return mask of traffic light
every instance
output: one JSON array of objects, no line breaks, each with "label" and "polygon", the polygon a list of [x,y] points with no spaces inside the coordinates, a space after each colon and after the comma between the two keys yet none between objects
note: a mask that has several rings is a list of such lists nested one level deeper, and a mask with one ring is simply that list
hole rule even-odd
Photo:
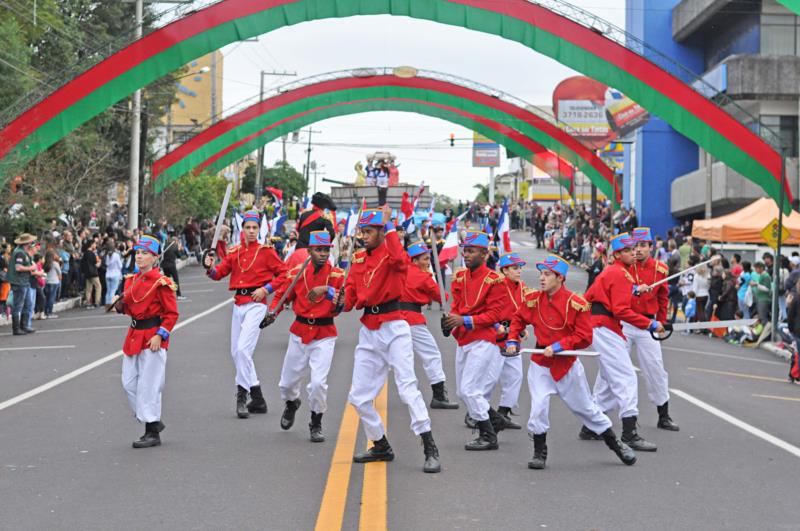
[{"label": "traffic light", "polygon": [[456,134],[452,133],[450,135],[450,146],[453,147],[454,147],[455,135]]}]

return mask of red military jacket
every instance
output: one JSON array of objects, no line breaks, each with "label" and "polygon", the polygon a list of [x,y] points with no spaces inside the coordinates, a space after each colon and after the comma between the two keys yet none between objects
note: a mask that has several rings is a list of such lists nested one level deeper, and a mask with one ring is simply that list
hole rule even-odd
[{"label": "red military jacket", "polygon": [[[217,266],[208,270],[207,274],[211,279],[218,281],[230,275],[229,290],[233,291],[244,288],[255,288],[264,287],[274,279],[286,272],[286,266],[277,254],[272,246],[255,242],[248,245],[244,240],[241,244],[231,247],[227,254]],[[254,302],[249,295],[235,295],[235,304],[240,305]],[[267,291],[272,292],[273,288],[268,286]],[[260,302],[266,304],[266,298]]]},{"label": "red military jacket", "polygon": [[[441,303],[441,296],[438,286],[429,271],[425,271],[416,265],[412,263],[409,264],[400,300],[403,302],[415,303],[423,306],[429,304],[433,301]],[[416,325],[425,325],[427,322],[423,313],[405,310],[401,312],[404,318],[411,326]]]},{"label": "red military jacket", "polygon": [[[515,314],[511,324],[508,341],[519,344],[521,334],[529,324],[533,325],[538,348],[553,346],[554,350],[578,350],[588,347],[592,342],[592,326],[589,303],[563,286],[550,297],[544,291],[531,290],[525,291],[523,304]],[[543,367],[548,367],[554,380],[558,381],[566,375],[576,360],[576,356],[556,356],[548,358],[541,354],[533,354],[530,360]]]},{"label": "red military jacket", "polygon": [[[343,285],[344,273],[342,269],[334,267],[327,262],[315,273],[313,264],[309,263],[292,291],[287,297],[285,303],[293,302],[293,310],[296,315],[308,319],[334,317],[334,299]],[[335,325],[319,325],[305,324],[296,320],[291,325],[290,332],[300,337],[303,343],[307,344],[312,341],[337,336],[337,330]],[[288,289],[291,283],[300,271],[301,264],[289,271],[278,281],[279,286],[275,292],[269,309],[277,314],[283,309],[275,307],[282,296]],[[309,300],[308,295],[309,291],[317,286],[328,286],[328,293],[314,303]]]},{"label": "red military jacket", "polygon": [[526,289],[524,282],[513,282],[507,277],[503,277],[502,302],[502,308],[498,322],[499,325],[505,322],[506,334],[496,336],[496,343],[502,348],[504,348],[510,324],[515,314],[521,306],[523,301],[523,296]]},{"label": "red military jacket", "polygon": [[625,267],[620,261],[616,261],[611,265],[605,268],[586,292],[585,297],[588,302],[600,304],[607,310],[613,314],[612,316],[592,314],[591,318],[593,327],[606,327],[624,338],[620,321],[625,321],[641,329],[647,329],[651,324],[651,320],[643,315],[634,311],[631,307],[631,301],[633,294],[634,279]]},{"label": "red military jacket", "polygon": [[123,346],[123,353],[129,356],[136,355],[148,347],[149,340],[158,333],[162,338],[162,348],[168,349],[170,334],[178,319],[177,302],[175,292],[177,288],[171,278],[164,276],[158,268],[154,268],[147,272],[129,275],[125,278],[123,293],[121,301],[121,312],[138,321],[156,317],[161,317],[161,324],[147,329],[141,329],[129,328]]},{"label": "red military jacket", "polygon": [[[631,306],[634,311],[663,323],[667,319],[668,295],[668,283],[662,283],[651,291],[632,298]],[[636,285],[650,285],[667,277],[669,270],[667,265],[651,257],[643,263],[636,261],[627,269],[633,277]]]},{"label": "red military jacket", "polygon": [[[353,259],[346,286],[345,311],[374,307],[395,300],[399,301],[403,290],[403,284],[408,268],[407,256],[395,230],[393,228],[387,231],[384,243],[371,250],[361,249],[354,253]],[[403,319],[402,311],[399,310],[382,314],[372,314],[368,313],[361,317],[362,324],[371,330],[376,330],[385,322]]]},{"label": "red military jacket", "polygon": [[457,270],[453,276],[451,284],[452,302],[451,314],[463,316],[465,320],[465,325],[454,329],[452,333],[459,346],[463,346],[472,342],[482,340],[495,343],[496,337],[494,326],[500,319],[503,307],[505,289],[503,285],[503,276],[483,264],[473,271],[465,268]]}]

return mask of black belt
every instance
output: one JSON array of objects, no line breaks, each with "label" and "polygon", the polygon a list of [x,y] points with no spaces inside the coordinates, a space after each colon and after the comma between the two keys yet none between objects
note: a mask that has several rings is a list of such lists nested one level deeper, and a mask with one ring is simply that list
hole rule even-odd
[{"label": "black belt", "polygon": [[250,287],[248,288],[239,288],[235,290],[235,294],[241,296],[250,296],[257,290],[261,288],[259,287]]},{"label": "black belt", "polygon": [[397,299],[389,301],[382,304],[373,306],[368,306],[364,308],[364,316],[373,315],[384,314],[394,312],[400,310],[400,304]]},{"label": "black belt", "polygon": [[602,315],[604,316],[613,317],[613,314],[604,306],[600,303],[596,302],[592,302],[591,307],[591,315]]},{"label": "black belt", "polygon": [[334,319],[331,317],[308,318],[301,316],[296,316],[296,321],[306,325],[319,326],[326,326],[334,324]]},{"label": "black belt", "polygon": [[139,319],[132,319],[131,322],[130,327],[139,330],[150,329],[161,325],[162,321],[161,317],[151,317],[153,318]]},{"label": "black belt", "polygon": [[422,306],[423,305],[409,302],[402,302],[402,301],[398,303],[398,309],[411,312],[422,313]]}]

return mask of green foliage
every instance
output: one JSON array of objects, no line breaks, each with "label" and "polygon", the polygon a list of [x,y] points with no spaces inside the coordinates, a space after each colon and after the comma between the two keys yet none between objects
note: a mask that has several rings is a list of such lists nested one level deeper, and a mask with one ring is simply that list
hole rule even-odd
[{"label": "green foliage", "polygon": [[164,210],[163,215],[176,222],[181,222],[190,216],[201,218],[215,218],[218,214],[226,190],[227,182],[223,179],[215,175],[188,175],[175,182],[164,191]]},{"label": "green foliage", "polygon": [[475,198],[475,201],[481,203],[488,203],[489,189],[488,185],[476,184],[472,187],[478,190],[478,192]]},{"label": "green foliage", "polygon": [[[282,190],[284,195],[284,201],[287,202],[293,197],[302,198],[306,193],[308,189],[304,175],[287,162],[278,160],[273,167],[264,169],[262,178],[264,187],[273,187]],[[255,183],[256,165],[251,165],[246,169],[244,178],[243,178],[240,191],[243,193],[255,193]]]}]

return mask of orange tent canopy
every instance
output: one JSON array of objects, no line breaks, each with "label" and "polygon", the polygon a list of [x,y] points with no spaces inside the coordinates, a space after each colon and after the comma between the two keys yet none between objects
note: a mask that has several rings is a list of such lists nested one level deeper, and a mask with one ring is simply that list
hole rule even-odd
[{"label": "orange tent canopy", "polygon": [[[761,198],[749,205],[733,213],[723,216],[706,220],[697,220],[693,222],[692,231],[692,237],[714,241],[725,242],[766,243],[761,233],[768,224],[778,217],[778,207],[773,199]],[[793,210],[790,216],[783,216],[783,227],[787,229],[791,236],[783,244],[800,244],[800,214]]]}]

